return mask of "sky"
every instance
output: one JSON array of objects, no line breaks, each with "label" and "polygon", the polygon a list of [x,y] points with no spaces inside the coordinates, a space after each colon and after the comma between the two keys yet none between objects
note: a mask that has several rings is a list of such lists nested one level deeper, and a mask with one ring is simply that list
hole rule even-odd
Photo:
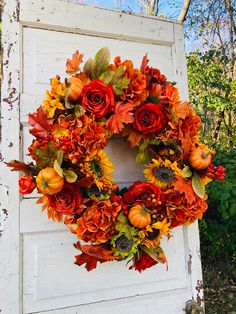
[{"label": "sky", "polygon": [[[141,7],[140,3],[144,2],[144,0],[68,0],[71,2],[81,4],[95,5],[96,6],[107,8],[120,10],[124,12],[131,13],[129,12],[136,13],[141,13],[145,14],[145,12],[141,12]],[[159,13],[163,15],[168,18],[176,20],[178,17],[182,7],[184,0],[159,0]],[[189,38],[185,38],[185,49],[187,54],[192,50],[196,50],[194,41]]]},{"label": "sky", "polygon": [[[141,7],[140,3],[145,2],[142,0],[69,0],[72,2],[86,4],[92,4],[107,8],[116,9],[120,9],[128,12],[141,13]],[[175,19],[177,18],[183,4],[184,0],[159,0],[160,13],[164,14],[165,16],[169,18]]]}]

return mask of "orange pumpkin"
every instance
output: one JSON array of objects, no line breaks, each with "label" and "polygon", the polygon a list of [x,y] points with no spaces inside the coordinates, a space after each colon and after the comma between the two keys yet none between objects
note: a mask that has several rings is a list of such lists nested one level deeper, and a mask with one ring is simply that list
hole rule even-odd
[{"label": "orange pumpkin", "polygon": [[131,224],[136,227],[141,229],[145,227],[151,223],[151,214],[146,210],[145,206],[139,204],[134,206],[129,210],[129,212],[128,217]]},{"label": "orange pumpkin", "polygon": [[205,169],[210,165],[212,160],[212,156],[209,149],[204,147],[199,147],[190,152],[189,162],[190,164],[194,169],[199,170]]},{"label": "orange pumpkin", "polygon": [[60,176],[57,173],[52,167],[48,167],[43,169],[42,169],[37,176],[36,179],[37,186],[40,192],[44,193],[42,194],[47,194],[51,195],[57,193],[62,190],[64,183],[64,179]]},{"label": "orange pumpkin", "polygon": [[69,84],[69,89],[68,100],[72,102],[77,101],[82,92],[84,85],[84,84],[79,78],[75,77],[70,77],[67,81]]}]

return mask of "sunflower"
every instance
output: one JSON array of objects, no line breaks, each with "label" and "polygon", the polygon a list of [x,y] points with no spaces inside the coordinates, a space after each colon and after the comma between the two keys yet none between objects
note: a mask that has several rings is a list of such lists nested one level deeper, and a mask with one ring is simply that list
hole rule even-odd
[{"label": "sunflower", "polygon": [[102,189],[103,185],[111,185],[114,181],[110,176],[114,170],[114,166],[104,150],[100,150],[97,155],[91,157],[91,156],[86,158],[85,162],[82,167],[83,171],[86,175],[87,176],[92,176],[94,181],[94,182],[100,190]]},{"label": "sunflower", "polygon": [[162,235],[165,234],[169,239],[170,235],[169,225],[172,223],[168,222],[166,217],[163,221],[159,221],[147,226],[146,229],[143,230],[139,232],[140,239],[141,238],[143,238],[142,244],[148,248],[151,249],[155,248],[158,246],[159,246]]},{"label": "sunflower", "polygon": [[170,160],[166,159],[165,160],[159,159],[152,159],[152,163],[151,163],[145,167],[147,168],[143,171],[146,179],[162,188],[165,188],[171,185],[171,184],[174,180],[176,175],[181,176],[182,176],[182,171],[179,167],[178,169],[177,163],[176,161],[172,163]]}]

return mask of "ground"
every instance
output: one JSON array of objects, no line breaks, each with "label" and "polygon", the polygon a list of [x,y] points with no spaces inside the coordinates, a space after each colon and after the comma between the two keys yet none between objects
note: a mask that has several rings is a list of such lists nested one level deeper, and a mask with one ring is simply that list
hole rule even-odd
[{"label": "ground", "polygon": [[204,293],[206,314],[236,314],[236,262],[218,262],[216,265],[211,262],[202,260],[203,269],[204,289]]}]

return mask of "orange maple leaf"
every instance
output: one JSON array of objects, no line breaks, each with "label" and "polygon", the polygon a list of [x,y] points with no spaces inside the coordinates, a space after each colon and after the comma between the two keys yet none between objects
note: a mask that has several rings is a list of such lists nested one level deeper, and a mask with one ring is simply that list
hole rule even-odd
[{"label": "orange maple leaf", "polygon": [[131,148],[133,148],[138,145],[142,138],[142,134],[139,133],[132,130],[131,130],[128,138],[128,142],[130,143]]},{"label": "orange maple leaf", "polygon": [[178,176],[177,177],[177,182],[176,180],[173,184],[174,190],[180,193],[180,194],[184,193],[185,195],[186,200],[189,205],[193,204],[196,200],[195,194],[193,190],[191,180],[189,181],[185,181],[182,177]]},{"label": "orange maple leaf", "polygon": [[172,110],[173,116],[174,114],[174,119],[177,120],[181,118],[181,119],[185,119],[189,112],[189,106],[190,102],[182,102],[178,101],[180,102],[173,103]]},{"label": "orange maple leaf", "polygon": [[72,55],[72,59],[67,59],[66,66],[66,73],[70,74],[75,73],[79,70],[79,67],[82,61],[83,55],[82,53],[81,55],[77,49],[76,52]]},{"label": "orange maple leaf", "polygon": [[103,263],[107,261],[111,261],[120,258],[113,256],[113,252],[105,249],[102,246],[98,245],[84,245],[82,246],[79,241],[75,244],[74,243],[75,248],[76,248],[82,251],[82,254],[75,256],[76,259],[75,264],[79,265],[80,266],[84,264],[85,264],[85,268],[89,271],[97,267],[97,262]]},{"label": "orange maple leaf", "polygon": [[119,102],[116,104],[115,113],[111,116],[110,116],[106,123],[107,128],[111,130],[114,133],[119,133],[124,127],[124,123],[132,123],[134,119],[132,109],[133,111],[133,104],[129,103],[125,103]]}]

